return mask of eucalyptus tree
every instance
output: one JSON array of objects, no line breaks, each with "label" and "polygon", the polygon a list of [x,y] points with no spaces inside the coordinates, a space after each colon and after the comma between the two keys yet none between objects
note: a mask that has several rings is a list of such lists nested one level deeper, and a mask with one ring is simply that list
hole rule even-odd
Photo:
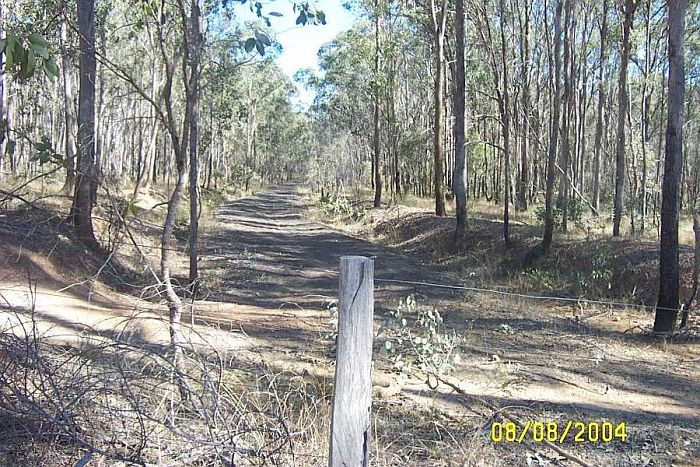
[{"label": "eucalyptus tree", "polygon": [[93,196],[93,185],[97,183],[97,171],[95,163],[95,92],[96,72],[95,37],[95,5],[94,0],[78,0],[78,16],[80,51],[80,73],[78,119],[78,151],[77,156],[75,189],[71,211],[69,216],[82,242],[92,249],[99,246],[95,237],[92,220],[92,211],[95,200]]},{"label": "eucalyptus tree", "polygon": [[66,177],[64,185],[61,191],[67,194],[73,191],[75,184],[75,162],[76,146],[74,134],[75,112],[73,101],[73,86],[71,72],[71,58],[68,50],[69,34],[69,28],[65,21],[61,26],[61,37],[60,41],[61,63],[62,67],[61,74],[63,85],[63,98],[65,130],[65,146],[64,144],[66,167]]},{"label": "eucalyptus tree", "polygon": [[556,0],[555,6],[554,25],[553,70],[554,90],[554,94],[551,106],[550,132],[547,162],[546,190],[545,201],[545,225],[542,246],[543,253],[548,253],[552,242],[554,227],[553,196],[556,173],[556,158],[558,142],[560,120],[561,102],[561,17],[564,0]]},{"label": "eucalyptus tree", "polygon": [[562,143],[560,149],[560,158],[562,175],[560,179],[559,200],[559,204],[561,207],[561,228],[564,232],[567,230],[569,183],[569,171],[571,147],[570,142],[571,130],[570,132],[571,121],[573,117],[574,98],[573,79],[573,62],[574,62],[572,46],[574,29],[574,6],[572,0],[565,0],[564,5],[563,74],[562,118],[561,123],[561,133]]},{"label": "eucalyptus tree", "polygon": [[530,104],[531,94],[530,90],[531,56],[530,36],[532,12],[533,7],[531,2],[519,2],[514,3],[519,24],[520,46],[520,105],[522,136],[520,147],[519,170],[519,175],[517,183],[517,205],[519,209],[525,211],[528,207],[528,191],[530,183],[529,171],[530,159],[531,121],[531,111]]},{"label": "eucalyptus tree", "polygon": [[679,270],[678,231],[681,177],[683,156],[683,114],[685,90],[684,41],[687,0],[668,0],[668,54],[669,66],[668,89],[668,106],[661,220],[660,266],[659,273],[659,290],[654,327],[655,332],[673,332],[678,314],[679,298]]},{"label": "eucalyptus tree", "polygon": [[456,0],[455,5],[454,25],[456,42],[455,47],[455,67],[454,80],[453,111],[455,120],[453,129],[454,133],[454,148],[455,146],[453,189],[455,194],[456,208],[456,217],[455,240],[457,244],[465,239],[467,224],[467,181],[468,177],[465,156],[465,100],[466,96],[465,87],[465,37],[464,0]]},{"label": "eucalyptus tree", "polygon": [[380,27],[380,4],[379,0],[374,0],[373,8],[374,20],[374,34],[375,38],[374,53],[374,60],[373,91],[374,97],[373,120],[373,170],[374,168],[373,181],[375,190],[373,204],[375,208],[381,207],[382,184],[380,165],[380,152],[381,148],[380,133],[381,126],[380,119],[380,102],[380,58],[381,54]]},{"label": "eucalyptus tree", "polygon": [[192,295],[196,295],[199,286],[198,253],[197,247],[199,224],[199,159],[198,154],[199,128],[200,69],[203,50],[203,37],[201,29],[202,16],[198,0],[191,0],[190,9],[189,31],[190,65],[191,66],[186,98],[191,109],[191,115],[189,133],[189,187],[190,209],[189,244],[189,281]]},{"label": "eucalyptus tree", "polygon": [[607,46],[608,24],[608,14],[609,0],[603,0],[601,7],[599,35],[599,56],[597,94],[597,107],[595,131],[594,156],[592,175],[593,179],[592,184],[593,189],[592,200],[594,208],[593,212],[596,216],[600,210],[601,155],[604,151],[603,144],[603,116],[607,90],[606,83],[607,63],[608,55]]},{"label": "eucalyptus tree", "polygon": [[619,65],[620,69],[618,80],[618,100],[616,148],[615,191],[613,225],[613,236],[619,236],[624,206],[624,198],[626,159],[626,127],[629,107],[628,84],[628,68],[631,51],[631,35],[635,12],[640,0],[624,0],[622,7],[622,15],[623,19],[621,45]]},{"label": "eucalyptus tree", "polygon": [[[310,70],[297,74],[297,79],[301,81],[309,88],[315,91],[316,95],[310,111],[319,124],[327,128],[329,137],[335,137],[347,144],[360,146],[349,150],[367,154],[371,152],[374,144],[374,78],[374,39],[367,23],[360,23],[353,28],[340,34],[332,41],[321,48],[318,53],[320,73],[316,74]],[[376,182],[375,158],[373,152],[369,159],[372,166],[370,178],[372,183]],[[320,174],[324,179],[336,175],[333,173]],[[325,179],[319,182],[323,186],[328,184]],[[350,138],[343,138],[342,134],[348,134]],[[362,169],[359,164],[356,169]]]},{"label": "eucalyptus tree", "polygon": [[444,179],[443,167],[445,160],[445,112],[444,108],[445,88],[445,72],[446,64],[445,47],[448,11],[448,0],[429,0],[429,8],[432,27],[432,33],[435,47],[433,72],[434,76],[434,98],[433,102],[434,108],[433,146],[434,164],[434,180],[435,212],[437,216],[445,216],[445,200],[443,187]]},{"label": "eucalyptus tree", "polygon": [[[475,12],[474,19],[481,43],[487,52],[487,59],[490,66],[493,78],[494,98],[497,104],[500,121],[500,126],[503,143],[502,150],[504,163],[503,168],[503,178],[504,183],[503,198],[504,203],[503,214],[503,235],[506,247],[510,248],[509,211],[511,199],[511,170],[510,163],[511,157],[510,153],[512,108],[511,107],[511,84],[509,69],[510,56],[506,38],[507,20],[506,16],[510,14],[506,10],[504,0],[498,0],[497,7],[497,26],[491,26],[492,17],[487,11],[488,4],[473,5]],[[498,38],[494,38],[493,28],[497,27]]]}]

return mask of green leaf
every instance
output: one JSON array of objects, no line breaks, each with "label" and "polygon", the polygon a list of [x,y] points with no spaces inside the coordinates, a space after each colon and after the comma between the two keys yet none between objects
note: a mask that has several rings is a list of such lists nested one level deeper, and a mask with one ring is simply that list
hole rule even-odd
[{"label": "green leaf", "polygon": [[16,43],[14,50],[15,55],[14,60],[14,66],[19,65],[23,68],[26,63],[26,51],[20,43]]},{"label": "green leaf", "polygon": [[34,53],[31,48],[26,50],[25,59],[20,75],[24,79],[30,78],[33,75],[36,68],[36,58]]},{"label": "green leaf", "polygon": [[257,41],[256,40],[255,38],[250,38],[245,41],[244,47],[246,51],[247,52],[251,52],[256,46]]},{"label": "green leaf", "polygon": [[50,59],[44,61],[43,65],[43,69],[45,73],[50,79],[55,79],[58,75],[58,68],[56,63],[53,57],[48,58]]},{"label": "green leaf", "polygon": [[265,54],[265,46],[261,41],[257,40],[256,41],[255,45],[259,54],[264,56]]},{"label": "green leaf", "polygon": [[48,48],[48,43],[44,37],[39,33],[37,32],[33,32],[28,38],[28,39],[31,44],[39,46],[43,48]]},{"label": "green leaf", "polygon": [[271,46],[272,44],[270,39],[268,35],[265,33],[261,31],[257,31],[256,30],[255,35],[258,41],[263,43],[266,46]]},{"label": "green leaf", "polygon": [[274,11],[267,13],[271,16],[276,17],[281,17],[284,15],[280,13],[275,11]]},{"label": "green leaf", "polygon": [[38,44],[30,43],[30,50],[33,50],[34,54],[39,57],[43,59],[48,59],[49,57],[49,51],[47,47]]},{"label": "green leaf", "polygon": [[325,25],[326,23],[326,16],[324,12],[320,10],[317,10],[316,14],[318,19],[321,24]]},{"label": "green leaf", "polygon": [[15,54],[15,47],[18,45],[16,39],[11,35],[7,35],[6,39],[5,52],[5,68],[7,72],[14,66]]}]

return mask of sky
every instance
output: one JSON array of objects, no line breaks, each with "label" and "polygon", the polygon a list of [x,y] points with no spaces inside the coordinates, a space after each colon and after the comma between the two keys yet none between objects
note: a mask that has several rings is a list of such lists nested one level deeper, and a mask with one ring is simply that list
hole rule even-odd
[{"label": "sky", "polygon": [[[272,24],[272,29],[275,33],[274,39],[282,46],[283,50],[276,62],[291,79],[297,70],[304,68],[312,68],[317,69],[317,52],[322,45],[330,41],[340,32],[350,29],[355,18],[352,13],[343,8],[341,0],[322,0],[311,4],[322,11],[326,14],[326,25],[315,25],[299,26],[295,25],[297,16],[293,10],[293,0],[274,0],[267,2],[263,2],[263,13],[278,12],[284,16],[279,17],[269,16]],[[314,99],[314,93],[295,83],[299,92],[294,102],[307,109]],[[247,5],[239,6],[237,12],[244,21],[255,20],[256,16]]]}]

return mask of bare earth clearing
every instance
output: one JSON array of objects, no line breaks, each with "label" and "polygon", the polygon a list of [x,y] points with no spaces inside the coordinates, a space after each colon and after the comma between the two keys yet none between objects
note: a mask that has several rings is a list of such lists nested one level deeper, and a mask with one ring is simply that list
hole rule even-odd
[{"label": "bare earth clearing", "polygon": [[[626,422],[628,442],[574,444],[567,440],[561,448],[595,465],[700,465],[700,347],[696,340],[666,343],[642,334],[625,331],[636,326],[647,327],[654,317],[648,313],[579,307],[486,294],[376,282],[375,322],[378,327],[408,294],[415,294],[419,306],[435,307],[442,315],[446,325],[462,337],[461,362],[447,378],[461,389],[461,394],[442,383],[435,391],[417,377],[398,384],[397,374],[384,354],[382,334],[375,340],[375,464],[385,465],[574,465],[541,443],[493,444],[488,437],[493,406],[504,407],[521,419],[566,424],[567,420]],[[460,284],[443,269],[418,262],[395,249],[350,236],[307,218],[303,197],[289,184],[219,207],[213,232],[206,240],[201,260],[205,299],[195,304],[193,314],[185,315],[185,322],[194,322],[215,345],[227,346],[241,354],[264,359],[273,367],[299,373],[309,380],[332,382],[333,352],[328,304],[336,297],[338,258],[343,255],[375,256],[375,277],[446,284]],[[158,316],[165,310],[136,298],[105,293],[104,299],[87,302],[79,293],[56,292],[60,283],[46,277],[38,282],[40,291],[51,294],[37,297],[37,310],[48,326],[61,326],[63,335],[81,327],[73,323],[79,310],[82,322],[106,329],[114,328],[114,320],[133,312]],[[27,306],[20,276],[2,279],[3,295],[16,307]],[[148,320],[138,332],[142,339],[164,340],[168,328]],[[315,459],[297,460],[302,465],[322,465],[326,454],[321,451]],[[19,252],[5,252],[7,261]]]}]

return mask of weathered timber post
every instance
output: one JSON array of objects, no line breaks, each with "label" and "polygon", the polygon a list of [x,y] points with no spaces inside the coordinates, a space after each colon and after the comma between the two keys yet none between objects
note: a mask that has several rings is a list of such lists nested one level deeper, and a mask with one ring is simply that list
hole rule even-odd
[{"label": "weathered timber post", "polygon": [[331,427],[329,467],[360,466],[369,466],[370,417],[371,403],[371,384],[374,298],[373,293],[373,260],[365,257],[357,256],[342,256],[340,260],[339,306],[336,368]]}]

